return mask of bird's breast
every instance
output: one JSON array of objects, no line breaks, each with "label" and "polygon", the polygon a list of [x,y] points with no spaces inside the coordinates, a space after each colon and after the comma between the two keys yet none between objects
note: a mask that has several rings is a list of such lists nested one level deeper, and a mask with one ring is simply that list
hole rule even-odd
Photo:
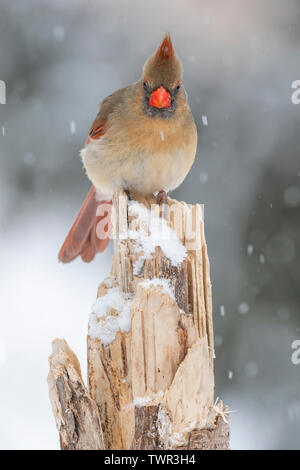
[{"label": "bird's breast", "polygon": [[194,123],[186,127],[164,122],[136,123],[135,126],[127,122],[127,126],[123,126],[111,128],[99,141],[91,141],[82,152],[82,159],[88,175],[95,186],[105,194],[111,194],[119,187],[143,194],[149,194],[163,189],[167,191],[174,189],[182,182],[189,170],[194,160],[196,150],[197,138]]}]

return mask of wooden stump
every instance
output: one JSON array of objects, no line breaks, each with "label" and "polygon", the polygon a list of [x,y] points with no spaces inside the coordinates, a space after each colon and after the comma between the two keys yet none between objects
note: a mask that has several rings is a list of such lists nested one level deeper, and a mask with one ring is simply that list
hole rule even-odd
[{"label": "wooden stump", "polygon": [[[99,287],[97,300],[90,316],[88,342],[88,369],[89,391],[87,402],[94,401],[99,411],[105,449],[229,449],[229,425],[221,402],[216,406],[214,399],[214,384],[213,361],[214,355],[211,286],[202,212],[200,205],[189,206],[168,198],[168,205],[161,207],[157,205],[154,197],[128,199],[124,192],[119,191],[114,195],[113,208],[113,227],[114,251],[111,274]],[[61,397],[52,393],[52,402],[62,402]],[[101,448],[101,434],[98,443],[93,442],[92,448]]]},{"label": "wooden stump", "polygon": [[50,369],[48,380],[50,398],[60,437],[61,450],[75,450],[104,449],[103,438],[98,410],[94,400],[90,397],[81,377],[80,365],[75,355],[68,346],[65,340],[55,340],[53,343],[53,352],[49,359]]}]

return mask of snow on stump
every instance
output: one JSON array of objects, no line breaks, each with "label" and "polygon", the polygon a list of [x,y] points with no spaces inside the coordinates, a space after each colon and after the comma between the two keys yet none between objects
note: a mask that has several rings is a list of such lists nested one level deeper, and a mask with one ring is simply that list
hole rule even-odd
[{"label": "snow on stump", "polygon": [[[89,399],[93,400],[99,413],[105,449],[229,449],[229,435],[228,412],[221,402],[215,403],[213,361],[214,355],[211,286],[202,212],[202,208],[198,204],[190,206],[168,198],[168,205],[158,206],[154,197],[142,198],[136,195],[130,201],[124,192],[119,191],[114,195],[113,208],[113,228],[114,252],[110,276],[99,286],[97,299],[93,306],[89,321],[88,344],[88,361]],[[61,399],[52,392],[51,403]]]}]

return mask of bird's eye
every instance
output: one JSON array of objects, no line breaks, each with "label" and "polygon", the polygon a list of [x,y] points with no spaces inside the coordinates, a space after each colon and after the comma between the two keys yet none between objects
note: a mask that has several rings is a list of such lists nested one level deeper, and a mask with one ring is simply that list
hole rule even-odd
[{"label": "bird's eye", "polygon": [[176,90],[179,90],[181,86],[179,83],[176,88]]},{"label": "bird's eye", "polygon": [[146,90],[147,87],[147,83],[145,82],[143,82],[143,85]]}]

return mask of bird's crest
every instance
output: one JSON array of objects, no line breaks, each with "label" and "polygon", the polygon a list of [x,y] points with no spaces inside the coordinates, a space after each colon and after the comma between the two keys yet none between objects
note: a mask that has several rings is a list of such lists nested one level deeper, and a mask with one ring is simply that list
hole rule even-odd
[{"label": "bird's crest", "polygon": [[174,89],[181,80],[183,71],[181,63],[176,53],[171,40],[170,34],[166,33],[163,38],[157,49],[152,56],[149,57],[144,66],[143,73],[143,80],[148,84],[150,88],[155,89],[163,85],[164,88],[170,90]]},{"label": "bird's crest", "polygon": [[174,50],[170,35],[168,32],[164,37],[156,52],[156,57],[158,58],[167,60],[173,57],[174,53]]}]

